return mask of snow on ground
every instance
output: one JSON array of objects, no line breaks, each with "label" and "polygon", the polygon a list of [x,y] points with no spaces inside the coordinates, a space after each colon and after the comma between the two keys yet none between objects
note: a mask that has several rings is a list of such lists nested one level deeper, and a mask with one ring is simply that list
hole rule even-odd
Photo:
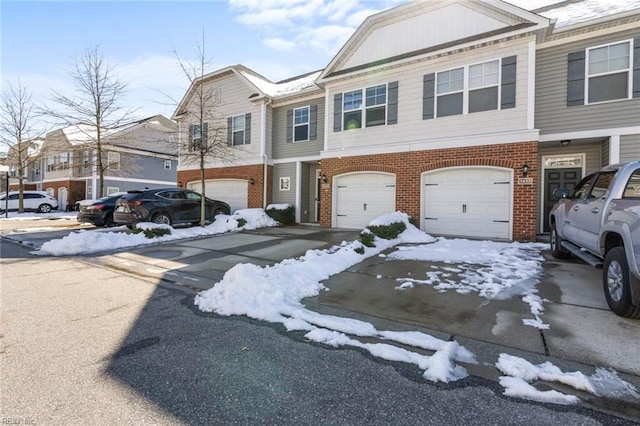
[{"label": "snow on ground", "polygon": [[[129,247],[152,244],[163,242],[203,236],[221,234],[246,229],[254,229],[278,225],[275,221],[264,213],[263,209],[243,209],[237,211],[231,216],[219,215],[214,222],[204,227],[195,227],[179,229],[167,228],[171,229],[171,234],[155,238],[148,238],[142,233],[137,234],[113,231],[105,232],[96,232],[92,230],[82,230],[71,233],[63,238],[49,241],[44,243],[39,249],[31,254],[59,256],[67,255],[86,254]],[[140,223],[136,226],[143,229],[164,226],[150,223]],[[239,228],[239,219],[243,219],[247,223]]]},{"label": "snow on ground", "polygon": [[38,213],[32,212],[20,213],[16,212],[0,213],[0,219],[3,220],[15,221],[36,220],[48,220],[55,219],[76,220],[77,216],[77,212],[64,212],[54,211],[50,213]]},{"label": "snow on ground", "polygon": [[488,299],[506,299],[516,296],[521,296],[523,301],[529,304],[535,319],[523,319],[524,324],[541,329],[550,328],[541,319],[544,300],[539,297],[535,288],[543,271],[542,265],[543,259],[540,253],[547,246],[539,243],[509,243],[440,238],[432,244],[400,247],[388,256],[388,260],[414,260],[449,263],[452,267],[431,266],[431,270],[426,272],[426,279],[406,278],[398,278],[399,285],[396,290],[405,290],[421,284],[431,285],[436,289],[443,292],[451,290],[464,294],[475,292]]}]

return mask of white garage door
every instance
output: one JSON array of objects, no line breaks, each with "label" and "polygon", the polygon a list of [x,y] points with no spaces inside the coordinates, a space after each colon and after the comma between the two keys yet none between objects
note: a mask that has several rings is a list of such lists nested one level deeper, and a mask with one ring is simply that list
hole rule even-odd
[{"label": "white garage door", "polygon": [[395,212],[395,198],[396,192],[395,175],[382,173],[358,173],[334,177],[335,211],[334,227],[343,228],[365,228],[371,220],[384,214]]},{"label": "white garage door", "polygon": [[[205,180],[205,194],[208,198],[223,201],[230,205],[232,214],[235,210],[247,208],[248,188],[248,184],[247,180],[231,179],[217,179],[213,180]],[[188,188],[201,193],[201,185],[199,181],[197,182],[191,182],[187,184]]]},{"label": "white garage door", "polygon": [[423,174],[423,207],[424,215],[423,226],[425,231],[432,234],[503,239],[511,239],[512,181],[512,170],[484,167],[465,167],[439,170]]}]

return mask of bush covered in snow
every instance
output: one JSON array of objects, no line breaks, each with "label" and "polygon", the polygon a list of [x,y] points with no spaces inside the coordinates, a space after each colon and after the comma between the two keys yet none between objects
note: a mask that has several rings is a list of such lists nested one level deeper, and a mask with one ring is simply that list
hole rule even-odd
[{"label": "bush covered in snow", "polygon": [[158,227],[156,228],[136,228],[131,232],[135,234],[142,233],[146,236],[145,237],[150,239],[153,238],[160,237],[171,234],[171,229],[162,227]]},{"label": "bush covered in snow", "polygon": [[273,204],[268,206],[265,210],[266,214],[273,219],[283,225],[291,225],[295,224],[295,206],[288,204]]},{"label": "bush covered in snow", "polygon": [[403,232],[408,228],[403,220],[386,224],[377,225],[371,224],[364,229],[360,236],[360,242],[367,247],[375,247],[375,236],[387,240],[395,240]]}]

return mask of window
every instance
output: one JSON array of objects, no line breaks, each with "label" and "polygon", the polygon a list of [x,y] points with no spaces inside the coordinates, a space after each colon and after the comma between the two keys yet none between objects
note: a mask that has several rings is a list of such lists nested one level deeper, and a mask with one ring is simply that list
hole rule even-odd
[{"label": "window", "polygon": [[281,177],[279,180],[279,190],[282,191],[289,191],[290,189],[290,177]]},{"label": "window", "polygon": [[613,180],[615,172],[605,172],[600,174],[599,174],[594,184],[590,194],[589,198],[593,199],[596,198],[600,198],[606,194]]},{"label": "window", "polygon": [[293,110],[293,129],[294,127],[293,136],[294,136],[293,140],[294,142],[301,141],[305,141],[309,140],[309,107],[304,107],[302,108],[298,108]]},{"label": "window", "polygon": [[48,156],[46,159],[46,171],[54,171],[55,168],[54,163],[55,165],[54,157],[52,156]]},{"label": "window", "polygon": [[119,189],[119,187],[107,187],[107,191],[106,189],[107,195],[111,195],[120,192]]},{"label": "window", "polygon": [[241,115],[232,117],[232,145],[235,146],[244,145],[245,141],[245,115]]},{"label": "window", "polygon": [[120,168],[120,153],[118,152],[108,152],[107,165],[107,167],[113,170],[119,170]]},{"label": "window", "polygon": [[629,181],[626,186],[623,194],[623,198],[640,198],[640,169],[636,169],[632,175]]},{"label": "window", "polygon": [[184,194],[186,197],[186,199],[194,201],[201,201],[201,195],[197,193],[193,192],[187,192]]},{"label": "window", "polygon": [[469,113],[477,112],[481,111],[494,110],[498,108],[499,69],[499,60],[492,61],[470,66],[469,69],[469,76],[468,80],[469,84]]},{"label": "window", "polygon": [[40,173],[40,169],[41,165],[39,160],[33,163],[33,170],[35,175],[39,175]]},{"label": "window", "polygon": [[58,169],[63,170],[68,169],[69,165],[69,154],[67,153],[61,153],[59,157],[59,165]]},{"label": "window", "polygon": [[382,125],[386,124],[386,117],[387,89],[386,84],[371,87],[366,89],[366,98],[365,102],[366,108],[365,112],[366,118],[366,127]]},{"label": "window", "polygon": [[202,149],[207,147],[207,133],[208,123],[203,123],[202,125],[198,124],[190,125],[189,148],[189,152],[199,151]]},{"label": "window", "polygon": [[82,166],[85,170],[86,169],[89,167],[90,153],[91,152],[86,150],[82,152]]},{"label": "window", "polygon": [[462,114],[463,110],[464,71],[464,68],[458,68],[456,69],[437,73],[436,80],[436,91],[437,99],[436,103],[437,117],[442,117]]},{"label": "window", "polygon": [[172,168],[172,161],[170,160],[164,160],[164,170],[171,170]]},{"label": "window", "polygon": [[345,92],[343,98],[344,127],[343,130],[350,130],[360,128],[362,127],[362,90],[356,90],[358,91]]},{"label": "window", "polygon": [[587,49],[587,86],[586,91],[588,103],[593,103],[609,101],[619,99],[626,99],[630,98],[631,85],[631,42],[628,41],[619,43]]}]

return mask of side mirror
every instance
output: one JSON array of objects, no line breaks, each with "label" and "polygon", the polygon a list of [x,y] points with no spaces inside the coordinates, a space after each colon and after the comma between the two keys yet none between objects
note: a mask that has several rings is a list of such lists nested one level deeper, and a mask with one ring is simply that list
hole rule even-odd
[{"label": "side mirror", "polygon": [[566,188],[558,188],[553,191],[553,196],[557,199],[566,198],[569,196],[570,190]]}]

